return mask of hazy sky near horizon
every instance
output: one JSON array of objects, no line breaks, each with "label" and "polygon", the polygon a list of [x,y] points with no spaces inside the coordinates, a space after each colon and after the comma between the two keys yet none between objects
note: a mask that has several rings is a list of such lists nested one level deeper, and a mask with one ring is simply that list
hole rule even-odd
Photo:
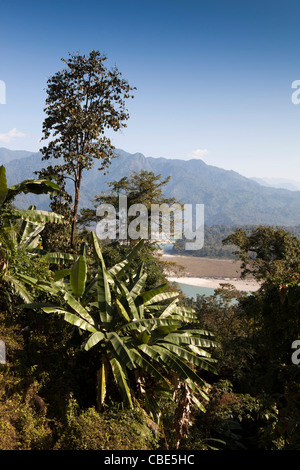
[{"label": "hazy sky near horizon", "polygon": [[115,146],[131,153],[140,152],[146,156],[187,159],[200,158],[209,164],[236,171],[246,176],[291,178],[300,181],[300,105],[292,103],[292,83],[300,78],[300,2],[295,0],[278,1],[254,0],[172,0],[125,0],[105,1],[86,0],[19,1],[0,3],[0,103],[6,102],[0,105],[0,146],[15,150],[39,151],[42,129],[47,79],[63,66],[60,60],[75,52],[87,54],[94,49],[108,55],[108,66],[116,65],[124,78],[137,88],[134,99],[128,102],[130,118],[125,129],[117,134],[108,133]]}]

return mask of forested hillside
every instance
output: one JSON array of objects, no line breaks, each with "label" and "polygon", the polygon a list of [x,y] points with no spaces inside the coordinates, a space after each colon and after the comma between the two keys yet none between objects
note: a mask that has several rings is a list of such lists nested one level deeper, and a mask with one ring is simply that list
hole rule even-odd
[{"label": "forested hillside", "polygon": [[[128,176],[134,171],[147,170],[159,174],[164,178],[171,176],[170,181],[165,189],[165,197],[173,197],[182,203],[193,204],[205,204],[205,225],[255,225],[260,224],[289,226],[298,225],[300,218],[300,192],[263,186],[254,181],[235,172],[226,170],[205,164],[202,160],[184,160],[146,157],[140,153],[130,154],[122,150],[116,150],[117,158],[113,158],[105,174],[97,170],[97,162],[92,170],[83,172],[81,191],[80,208],[92,207],[92,199],[108,189],[107,182],[118,180],[124,176]],[[24,158],[13,160],[6,164],[7,176],[9,184],[13,184],[19,180],[32,177],[34,172],[42,169],[46,163],[41,161],[42,155],[37,152]],[[25,205],[38,203],[39,207],[45,209],[49,206],[49,198],[45,196],[38,200],[31,196],[18,198],[18,202],[24,209]],[[69,192],[72,184],[66,182],[66,188]]]},{"label": "forested hillside", "polygon": [[[255,226],[239,226],[235,225],[231,226],[223,225],[204,226],[204,246],[199,250],[185,250],[185,239],[178,240],[173,246],[171,252],[175,254],[180,254],[197,257],[220,258],[225,258],[232,259],[236,257],[234,253],[236,249],[233,245],[224,245],[223,241],[230,235],[234,233],[236,229],[241,228],[249,232],[255,228]],[[299,238],[300,238],[300,225],[296,226],[283,227],[287,232]]]}]

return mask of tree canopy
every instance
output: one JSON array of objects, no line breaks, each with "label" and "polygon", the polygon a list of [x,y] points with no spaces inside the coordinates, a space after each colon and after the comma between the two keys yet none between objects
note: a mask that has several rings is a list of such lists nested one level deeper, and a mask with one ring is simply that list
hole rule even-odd
[{"label": "tree canopy", "polygon": [[122,78],[116,66],[110,69],[106,67],[107,57],[94,49],[89,55],[70,55],[67,60],[61,59],[66,67],[54,74],[48,81],[46,105],[44,110],[46,115],[43,125],[43,140],[48,142],[41,150],[44,160],[57,159],[59,164],[50,167],[49,171],[62,176],[64,180],[69,179],[74,183],[74,201],[72,209],[71,240],[71,247],[74,247],[75,239],[75,231],[78,209],[81,182],[84,170],[91,170],[95,160],[100,160],[100,170],[106,170],[114,154],[114,147],[105,133],[108,129],[115,131],[125,127],[129,116],[125,103],[128,98],[133,97],[132,93],[133,89],[126,80]]},{"label": "tree canopy", "polygon": [[[117,181],[108,182],[109,190],[94,198],[94,209],[85,208],[80,211],[80,216],[77,222],[83,226],[88,226],[92,224],[96,224],[99,220],[96,208],[101,204],[109,204],[115,208],[118,221],[126,219],[127,227],[133,217],[122,214],[122,209],[120,208],[119,199],[120,196],[126,196],[126,207],[129,208],[135,206],[143,205],[147,212],[148,237],[150,240],[151,206],[155,204],[160,205],[164,204],[171,205],[177,203],[176,199],[172,197],[165,197],[164,190],[171,177],[162,178],[161,174],[156,175],[151,171],[141,170],[139,171],[133,171],[128,177],[124,177]],[[159,225],[156,229],[158,231]]]}]

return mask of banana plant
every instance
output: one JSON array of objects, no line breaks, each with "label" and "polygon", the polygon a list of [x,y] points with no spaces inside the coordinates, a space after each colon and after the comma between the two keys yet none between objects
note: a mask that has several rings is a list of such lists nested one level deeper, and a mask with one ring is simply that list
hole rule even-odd
[{"label": "banana plant", "polygon": [[[56,194],[59,190],[58,185],[49,179],[45,178],[41,179],[28,179],[10,187],[7,186],[6,172],[5,168],[2,164],[0,167],[0,215],[3,229],[10,227],[18,220],[22,220],[23,223],[18,234],[18,238],[22,237],[22,242],[26,240],[29,245],[33,246],[33,237],[37,243],[37,237],[44,227],[45,224],[50,222],[57,223],[63,222],[63,216],[50,211],[37,210],[36,206],[30,206],[27,210],[18,209],[7,205],[12,202],[13,198],[20,193],[49,194]],[[29,242],[30,237],[31,241]]]},{"label": "banana plant", "polygon": [[13,198],[17,195],[21,193],[48,194],[48,193],[55,194],[59,191],[59,186],[48,178],[32,179],[27,179],[15,185],[9,187],[7,186],[6,171],[5,167],[2,164],[0,167],[0,208],[4,203],[8,203],[12,202]]},{"label": "banana plant", "polygon": [[40,234],[46,223],[64,223],[63,218],[61,215],[48,211],[37,210],[36,206],[31,206],[26,210],[22,210],[9,206],[14,197],[21,192],[26,193],[44,194],[47,193],[55,194],[59,189],[57,184],[46,178],[37,180],[29,179],[10,187],[7,186],[6,172],[5,168],[2,164],[0,167],[0,217],[1,221],[0,256],[0,274],[1,280],[9,283],[13,288],[17,295],[27,302],[32,300],[30,294],[16,273],[10,273],[10,260],[12,252],[17,252],[18,248],[25,248],[30,256],[42,253]]},{"label": "banana plant", "polygon": [[189,329],[189,323],[198,321],[193,310],[179,306],[179,293],[166,291],[167,283],[147,291],[143,290],[147,276],[142,264],[136,272],[130,271],[130,263],[144,241],[139,242],[125,260],[110,268],[106,267],[96,235],[91,233],[93,251],[98,269],[93,273],[88,272],[84,247],[72,267],[56,272],[56,281],[52,283],[38,280],[23,276],[24,281],[50,294],[54,301],[50,304],[29,303],[26,308],[42,308],[44,312],[61,315],[65,321],[80,329],[82,333],[84,350],[97,349],[101,359],[98,374],[98,404],[100,409],[105,403],[108,381],[112,376],[118,388],[125,406],[132,408],[140,398],[148,407],[154,418],[160,413],[153,393],[153,389],[149,390],[147,385],[152,381],[163,390],[174,391],[183,381],[191,393],[195,404],[204,410],[203,401],[208,399],[207,390],[208,385],[201,377],[200,370],[215,372],[211,355],[209,349],[216,346],[211,335],[207,330]]}]

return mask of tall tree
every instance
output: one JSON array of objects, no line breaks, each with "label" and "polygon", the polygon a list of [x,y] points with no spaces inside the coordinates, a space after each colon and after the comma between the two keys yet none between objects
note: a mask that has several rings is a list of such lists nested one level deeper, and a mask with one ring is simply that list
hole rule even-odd
[{"label": "tall tree", "polygon": [[222,241],[224,245],[231,244],[235,245],[239,249],[234,252],[241,262],[242,271],[242,275],[251,274],[259,281],[270,282],[281,285],[295,281],[299,282],[300,260],[300,242],[298,237],[279,227],[259,226],[252,229],[238,229]]},{"label": "tall tree", "polygon": [[[100,196],[94,196],[94,209],[89,208],[81,209],[78,223],[83,226],[88,226],[92,224],[96,224],[99,220],[96,209],[101,203],[109,204],[118,209],[116,214],[119,224],[122,219],[126,218],[126,234],[130,221],[137,215],[129,216],[124,216],[119,206],[119,196],[126,196],[126,204],[127,208],[142,204],[147,210],[146,220],[148,228],[148,237],[151,238],[152,223],[157,232],[161,228],[160,225],[157,226],[153,223],[151,211],[151,206],[154,205],[180,206],[179,202],[173,197],[168,197],[164,196],[164,190],[171,177],[163,179],[161,174],[156,175],[151,171],[141,170],[132,172],[128,177],[122,177],[120,180],[107,183],[110,189],[107,193],[103,192]],[[170,231],[174,224],[174,215],[171,214],[171,219]]]},{"label": "tall tree", "polygon": [[239,229],[225,239],[223,243],[234,243],[238,249],[236,253],[242,264],[242,274],[250,274],[262,284],[259,291],[247,297],[243,303],[244,308],[253,325],[253,338],[256,338],[256,348],[260,353],[266,370],[274,370],[273,367],[277,368],[278,364],[288,363],[291,359],[291,346],[300,336],[300,239],[280,227],[259,226],[249,231]]},{"label": "tall tree", "polygon": [[72,181],[74,186],[74,200],[72,210],[71,235],[71,248],[75,247],[75,234],[81,183],[84,170],[90,170],[96,160],[101,160],[101,165],[98,170],[106,170],[114,156],[114,148],[109,138],[104,134],[107,129],[115,131],[125,127],[129,116],[125,103],[126,99],[133,97],[131,93],[133,89],[121,75],[117,68],[108,69],[105,64],[107,57],[94,49],[88,56],[78,54],[69,56],[68,60],[62,59],[65,67],[48,79],[47,95],[45,111],[46,115],[43,125],[43,140],[50,141],[41,149],[43,160],[58,159],[58,164],[52,167],[54,173]]}]

